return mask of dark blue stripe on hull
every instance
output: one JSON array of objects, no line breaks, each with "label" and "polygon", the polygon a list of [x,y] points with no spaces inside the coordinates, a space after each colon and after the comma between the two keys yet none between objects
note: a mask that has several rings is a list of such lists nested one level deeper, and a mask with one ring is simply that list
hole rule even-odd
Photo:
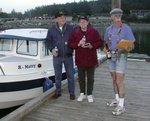
[{"label": "dark blue stripe on hull", "polygon": [[[1,83],[0,84],[0,92],[7,92],[18,91],[30,89],[41,87],[43,86],[43,82],[45,81],[45,78],[41,78],[41,79],[30,80],[26,81],[15,82]],[[62,75],[62,80],[66,79],[66,75],[64,72]],[[56,82],[54,80],[55,76],[52,76],[48,78],[54,82]]]},{"label": "dark blue stripe on hull", "polygon": [[44,78],[42,79],[30,80],[26,81],[16,82],[2,83],[0,83],[0,92],[4,92],[17,91],[25,90],[34,88],[41,87],[43,82],[45,79]]}]

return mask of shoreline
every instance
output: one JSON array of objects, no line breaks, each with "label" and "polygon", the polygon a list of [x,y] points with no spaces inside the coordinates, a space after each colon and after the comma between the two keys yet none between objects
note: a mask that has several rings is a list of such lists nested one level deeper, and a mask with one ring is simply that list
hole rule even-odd
[{"label": "shoreline", "polygon": [[[19,21],[12,21],[0,22],[0,31],[7,29],[25,28],[49,28],[49,26],[51,26],[54,22],[54,20],[49,21],[51,20],[21,20]],[[124,23],[131,27],[142,28],[146,29],[150,29],[150,23]],[[99,27],[101,28],[106,27],[112,24],[111,21],[104,22],[98,21],[100,22],[90,22],[93,26],[94,27],[96,28]],[[73,25],[77,25],[76,21],[66,21],[69,23]]]}]

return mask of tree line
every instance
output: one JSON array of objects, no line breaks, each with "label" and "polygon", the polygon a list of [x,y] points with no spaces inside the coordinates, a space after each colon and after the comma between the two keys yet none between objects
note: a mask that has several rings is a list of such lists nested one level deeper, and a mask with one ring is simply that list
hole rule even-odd
[{"label": "tree line", "polygon": [[[54,16],[56,12],[60,10],[63,11],[67,15],[73,16],[71,15],[77,15],[81,13],[85,13],[88,15],[109,15],[109,13],[111,9],[111,4],[112,0],[100,0],[94,1],[96,0],[90,1],[89,2],[85,0],[80,2],[75,2],[63,4],[57,4],[41,6],[36,7],[36,8],[25,11],[23,15],[21,12],[17,12],[13,11],[9,14],[5,13],[6,12],[1,12],[0,14],[0,18],[6,18],[13,17],[21,19],[36,17],[41,16]],[[121,7],[124,12],[125,15],[129,15],[130,14],[130,10],[150,10],[150,0],[122,0],[121,3]]]}]

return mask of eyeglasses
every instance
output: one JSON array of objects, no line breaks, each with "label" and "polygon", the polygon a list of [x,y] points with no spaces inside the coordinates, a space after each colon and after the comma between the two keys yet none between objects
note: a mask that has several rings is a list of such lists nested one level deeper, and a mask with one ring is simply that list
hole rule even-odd
[{"label": "eyeglasses", "polygon": [[123,15],[114,15],[114,17],[121,17]]}]

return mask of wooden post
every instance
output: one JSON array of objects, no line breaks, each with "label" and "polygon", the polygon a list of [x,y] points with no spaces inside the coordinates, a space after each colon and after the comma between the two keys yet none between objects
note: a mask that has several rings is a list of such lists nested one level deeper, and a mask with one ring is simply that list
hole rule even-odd
[{"label": "wooden post", "polygon": [[121,0],[112,0],[112,9],[115,8],[121,8]]}]

